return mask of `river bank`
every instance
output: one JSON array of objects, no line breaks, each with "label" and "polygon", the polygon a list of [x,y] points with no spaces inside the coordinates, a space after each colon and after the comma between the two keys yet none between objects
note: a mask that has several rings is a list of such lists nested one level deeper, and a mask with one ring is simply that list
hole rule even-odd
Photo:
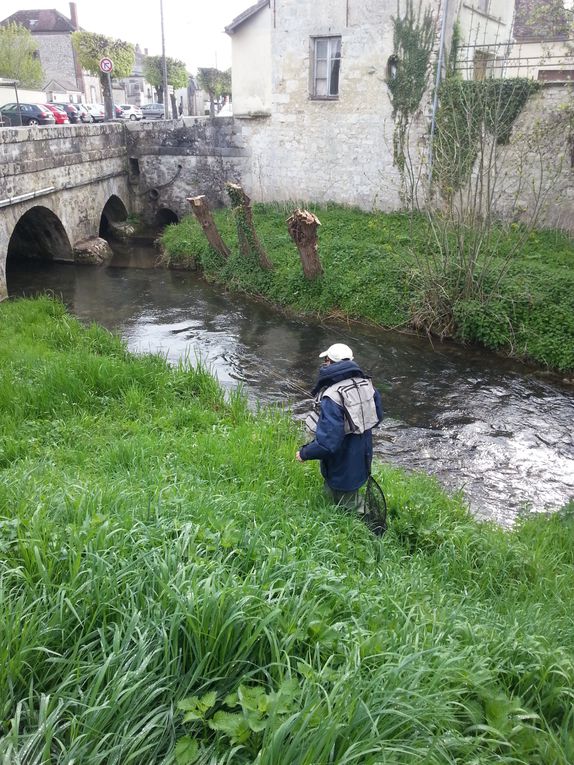
[{"label": "river bank", "polygon": [[5,619],[0,622],[2,720],[0,754],[8,760],[123,764],[127,762],[174,763],[196,762],[326,764],[434,762],[529,763],[565,765],[574,759],[570,693],[574,683],[574,630],[570,614],[574,530],[571,511],[521,522],[510,532],[472,519],[460,498],[448,498],[431,479],[377,465],[393,513],[388,534],[379,541],[355,518],[336,512],[322,500],[317,465],[296,463],[293,456],[302,436],[293,422],[273,409],[252,413],[239,393],[227,397],[205,370],[167,364],[162,358],[130,355],[120,341],[96,325],[85,329],[58,304],[43,300],[4,302],[0,307],[0,599]]},{"label": "river bank", "polygon": [[[265,272],[252,260],[239,256],[235,220],[229,209],[214,212],[215,223],[233,254],[225,261],[210,248],[197,221],[190,216],[175,226],[168,226],[162,238],[165,263],[176,268],[200,268],[206,277],[232,289],[262,296],[278,305],[320,316],[338,315],[371,322],[386,328],[407,328],[415,326],[427,298],[423,264],[434,257],[426,219],[402,214],[370,214],[347,208],[331,206],[314,210],[320,220],[319,253],[325,274],[313,283],[304,278],[297,251],[287,234],[286,219],[290,212],[285,205],[254,205],[255,228],[275,268]],[[495,232],[483,256],[489,263],[480,299],[459,299],[449,309],[452,314],[451,337],[460,343],[477,343],[489,349],[556,371],[566,382],[573,379],[574,368],[574,244],[565,235],[554,231],[535,231],[527,234],[516,226]]]}]

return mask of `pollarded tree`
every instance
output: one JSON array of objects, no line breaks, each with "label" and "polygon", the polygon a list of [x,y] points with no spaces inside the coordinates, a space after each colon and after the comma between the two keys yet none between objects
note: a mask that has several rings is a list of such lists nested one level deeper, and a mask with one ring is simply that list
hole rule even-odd
[{"label": "pollarded tree", "polygon": [[[164,99],[163,90],[163,56],[148,56],[144,58],[143,71],[144,77],[157,91],[159,100],[163,103]],[[189,76],[187,72],[185,63],[180,60],[166,57],[167,81],[168,86],[171,86],[174,90],[187,87]],[[174,117],[176,117],[175,109],[174,111]]]},{"label": "pollarded tree", "polygon": [[135,47],[130,43],[91,32],[80,31],[72,33],[72,43],[78,55],[78,59],[81,67],[94,75],[99,76],[103,91],[106,97],[112,100],[112,94],[109,89],[109,81],[107,76],[100,71],[99,65],[102,58],[106,57],[111,59],[113,63],[113,77],[119,79],[127,77],[132,74],[135,62]]},{"label": "pollarded tree", "polygon": [[36,88],[42,86],[43,72],[36,44],[31,33],[24,27],[14,22],[0,27],[0,77],[19,81],[20,87]]},{"label": "pollarded tree", "polygon": [[215,108],[214,104],[216,100],[223,96],[231,96],[231,69],[224,71],[219,70],[215,68],[199,68],[198,73],[198,83],[200,88],[209,94],[210,102],[210,114],[213,118],[215,114]]}]

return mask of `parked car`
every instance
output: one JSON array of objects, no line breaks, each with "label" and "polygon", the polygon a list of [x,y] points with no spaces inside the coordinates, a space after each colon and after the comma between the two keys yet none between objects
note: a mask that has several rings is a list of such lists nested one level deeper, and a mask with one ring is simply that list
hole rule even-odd
[{"label": "parked car", "polygon": [[105,111],[103,106],[99,104],[86,104],[86,108],[91,116],[93,122],[103,122],[105,118]]},{"label": "parked car", "polygon": [[51,111],[42,105],[31,103],[8,103],[0,108],[0,113],[6,124],[13,126],[44,125],[55,125],[55,118]]},{"label": "parked car", "polygon": [[149,103],[151,104],[146,104],[141,107],[141,111],[144,119],[163,119],[165,111],[163,104],[155,103]]},{"label": "parked car", "polygon": [[45,107],[54,115],[55,120],[57,125],[64,124],[69,124],[69,119],[67,114],[63,108],[52,103],[47,104],[41,104]]},{"label": "parked car", "polygon": [[[113,114],[112,119],[120,118],[122,115],[122,109],[119,105],[113,104]],[[95,104],[95,106],[99,107],[102,111],[104,115],[104,119],[106,113],[105,104]]]},{"label": "parked car", "polygon": [[75,105],[69,102],[51,102],[55,105],[58,106],[64,110],[68,116],[69,121],[73,124],[78,123],[80,119],[78,111]]},{"label": "parked car", "polygon": [[121,117],[124,119],[128,119],[131,121],[140,120],[144,117],[142,111],[139,107],[132,105],[125,104],[121,105],[122,113]]},{"label": "parked car", "polygon": [[78,104],[74,104],[78,112],[81,123],[90,123],[94,121],[87,106],[83,102]]}]

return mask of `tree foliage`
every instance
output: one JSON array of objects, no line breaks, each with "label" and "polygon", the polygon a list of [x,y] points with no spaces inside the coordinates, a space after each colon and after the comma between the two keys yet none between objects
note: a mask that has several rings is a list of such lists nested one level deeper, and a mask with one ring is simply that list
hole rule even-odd
[{"label": "tree foliage", "polygon": [[24,27],[14,22],[0,27],[0,77],[17,80],[22,87],[34,88],[41,87],[44,74],[37,51],[37,45],[31,33]]},{"label": "tree foliage", "polygon": [[[158,91],[162,90],[163,84],[163,60],[162,56],[148,56],[144,58],[143,71],[145,79]],[[188,82],[188,75],[185,63],[180,60],[166,57],[167,79],[167,83],[175,89],[186,87]]]},{"label": "tree foliage", "polygon": [[132,44],[121,40],[110,38],[104,35],[82,31],[72,33],[72,41],[82,68],[95,75],[100,75],[99,62],[104,57],[110,58],[113,63],[112,77],[117,78],[128,77],[133,71],[135,60],[135,50]]},{"label": "tree foliage", "polygon": [[231,95],[231,69],[223,71],[215,68],[198,68],[198,83],[200,88],[208,93],[211,102],[210,109],[212,116],[214,113],[214,102],[221,97]]}]

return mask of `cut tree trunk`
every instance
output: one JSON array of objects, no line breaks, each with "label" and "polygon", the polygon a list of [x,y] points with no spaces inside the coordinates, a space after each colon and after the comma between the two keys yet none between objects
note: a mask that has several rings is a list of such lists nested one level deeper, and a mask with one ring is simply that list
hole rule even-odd
[{"label": "cut tree trunk", "polygon": [[208,241],[213,248],[223,257],[227,259],[231,254],[229,249],[221,237],[213,219],[204,195],[193,197],[186,199],[191,205],[194,214],[199,222]]},{"label": "cut tree trunk", "polygon": [[273,265],[257,235],[253,222],[253,216],[251,206],[251,201],[240,185],[228,182],[226,186],[236,220],[240,253],[246,258],[253,254],[258,258],[261,267],[268,270],[273,269]]},{"label": "cut tree trunk", "polygon": [[321,225],[319,219],[313,214],[306,210],[296,209],[292,214],[287,221],[288,232],[298,249],[305,277],[311,281],[322,275],[323,271],[318,253],[317,228]]}]

